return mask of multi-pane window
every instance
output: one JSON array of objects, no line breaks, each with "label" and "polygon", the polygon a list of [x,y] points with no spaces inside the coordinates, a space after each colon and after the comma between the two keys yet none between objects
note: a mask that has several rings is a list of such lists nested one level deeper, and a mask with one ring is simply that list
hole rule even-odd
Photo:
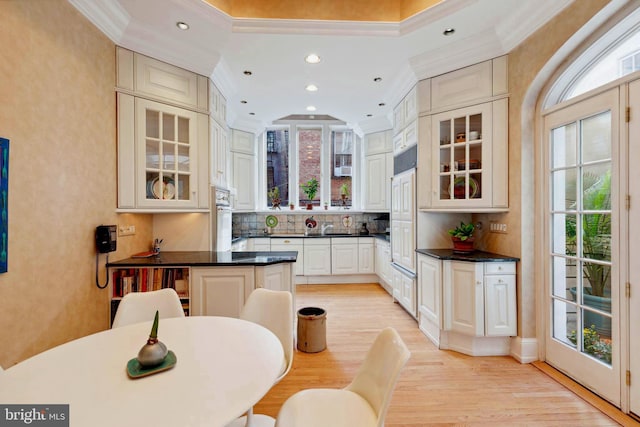
[{"label": "multi-pane window", "polygon": [[[285,206],[289,204],[290,197],[289,186],[289,131],[284,129],[276,129],[266,131],[266,177],[267,189],[272,195],[277,194],[279,197],[281,205]],[[266,202],[271,203],[272,199]],[[277,193],[273,190],[277,188]]]},{"label": "multi-pane window", "polygon": [[332,163],[331,192],[331,206],[340,206],[342,207],[351,206],[352,178],[353,165],[352,161],[353,157],[354,135],[350,129],[345,131],[331,131]]},{"label": "multi-pane window", "polygon": [[[297,132],[299,169],[298,184],[300,188],[299,197],[299,205],[304,206],[311,204],[315,206],[319,206],[321,195],[321,167],[322,145],[322,128],[313,128],[307,129],[299,127]],[[313,184],[314,180],[319,183],[317,185]]]},{"label": "multi-pane window", "polygon": [[640,70],[640,50],[624,57],[620,61],[620,76],[623,76],[639,70]]},{"label": "multi-pane window", "polygon": [[319,207],[347,209],[355,205],[352,201],[357,199],[353,193],[357,187],[358,179],[353,177],[358,165],[356,159],[357,137],[353,131],[342,126],[338,127],[325,124],[303,123],[278,128],[267,129],[264,135],[264,151],[265,155],[263,164],[265,180],[266,206],[272,208],[274,189],[279,193],[279,206],[292,206],[299,209]]}]

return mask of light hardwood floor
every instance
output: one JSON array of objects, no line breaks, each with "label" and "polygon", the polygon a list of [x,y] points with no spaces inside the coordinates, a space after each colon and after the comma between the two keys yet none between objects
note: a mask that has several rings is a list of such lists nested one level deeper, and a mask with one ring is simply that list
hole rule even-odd
[{"label": "light hardwood floor", "polygon": [[349,285],[297,285],[296,308],[312,306],[323,307],[327,312],[326,330],[327,350],[313,354],[296,351],[292,371],[254,407],[254,412],[275,417],[284,400],[300,389],[316,387],[342,388],[349,383],[370,345],[379,331],[388,325],[396,328],[411,351],[412,355],[397,384],[386,419],[386,426],[531,426],[612,426],[621,425],[532,365],[519,363],[511,357],[472,357],[451,351],[438,350],[419,330],[415,321],[377,284]]}]

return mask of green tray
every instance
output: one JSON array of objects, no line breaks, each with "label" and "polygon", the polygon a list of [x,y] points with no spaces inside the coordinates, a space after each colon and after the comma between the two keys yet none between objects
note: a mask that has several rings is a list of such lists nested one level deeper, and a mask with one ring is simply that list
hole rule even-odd
[{"label": "green tray", "polygon": [[156,366],[146,368],[141,365],[136,358],[129,360],[127,364],[127,373],[130,378],[135,379],[151,375],[160,372],[168,370],[174,367],[177,361],[177,357],[173,351],[169,350],[167,355],[162,363]]}]

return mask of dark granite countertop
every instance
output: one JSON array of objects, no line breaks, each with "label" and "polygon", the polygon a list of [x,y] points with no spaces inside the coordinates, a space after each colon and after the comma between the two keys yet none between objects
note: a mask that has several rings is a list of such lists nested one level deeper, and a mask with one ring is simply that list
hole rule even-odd
[{"label": "dark granite countertop", "polygon": [[487,252],[477,250],[469,253],[456,252],[451,249],[417,249],[415,252],[443,260],[449,260],[473,262],[515,262],[519,261],[519,258],[513,257]]},{"label": "dark granite countertop", "polygon": [[234,242],[249,238],[340,238],[345,237],[349,238],[354,237],[371,237],[389,241],[389,235],[384,233],[357,234],[358,233],[326,233],[328,234],[313,233],[306,235],[301,233],[300,234],[274,233],[272,234],[258,234],[243,236],[234,236],[231,242]]},{"label": "dark granite countertop", "polygon": [[166,267],[179,266],[202,267],[229,266],[262,266],[280,263],[295,262],[297,259],[297,251],[272,251],[250,252],[216,252],[196,251],[174,252],[167,251],[147,258],[129,258],[117,261],[109,262],[106,267]]}]

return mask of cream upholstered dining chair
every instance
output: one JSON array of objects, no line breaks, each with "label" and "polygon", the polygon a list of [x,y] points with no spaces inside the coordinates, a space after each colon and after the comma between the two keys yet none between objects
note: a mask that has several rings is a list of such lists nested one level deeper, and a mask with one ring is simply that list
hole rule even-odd
[{"label": "cream upholstered dining chair", "polygon": [[[293,309],[292,294],[287,291],[278,291],[261,288],[257,288],[250,295],[242,309],[240,315],[241,319],[256,323],[268,329],[276,335],[282,344],[284,355],[281,371],[274,384],[280,381],[290,370],[293,362],[294,346],[293,323]],[[274,418],[260,414],[253,415],[253,408],[249,408],[246,416],[238,418],[226,427],[242,427],[246,426],[263,427],[274,425]]]},{"label": "cream upholstered dining chair", "polygon": [[310,389],[299,391],[287,399],[279,411],[275,425],[277,427],[382,427],[395,385],[403,368],[410,356],[410,352],[395,329],[388,327],[380,332],[368,352],[353,381],[343,389]]},{"label": "cream upholstered dining chair", "polygon": [[159,290],[144,292],[132,292],[125,295],[118,306],[112,327],[115,328],[137,323],[153,320],[156,310],[159,312],[159,318],[165,318],[184,317],[184,311],[177,292],[171,288],[165,288]]}]

